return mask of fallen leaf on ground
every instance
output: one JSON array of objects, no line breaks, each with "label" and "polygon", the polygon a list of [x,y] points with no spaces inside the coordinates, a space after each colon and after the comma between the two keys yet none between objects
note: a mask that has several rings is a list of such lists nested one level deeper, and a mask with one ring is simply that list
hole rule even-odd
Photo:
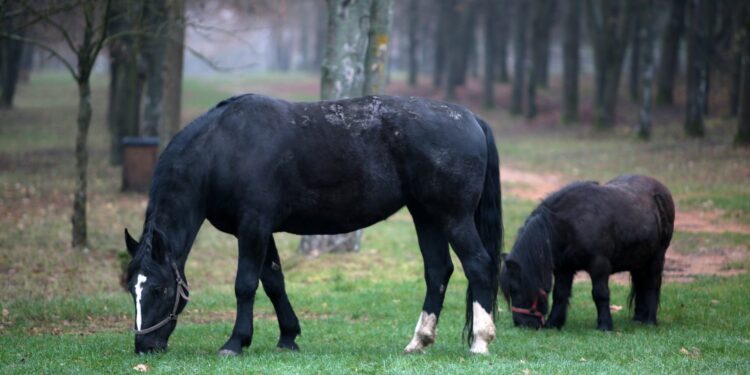
[{"label": "fallen leaf on ground", "polygon": [[587,358],[581,357],[579,361],[582,362],[586,362],[589,360],[585,359]]},{"label": "fallen leaf on ground", "polygon": [[616,305],[610,305],[610,310],[613,312],[618,312],[622,310],[623,308],[622,306]]},{"label": "fallen leaf on ground", "polygon": [[2,316],[4,317],[8,317],[9,315],[9,310],[5,308],[3,308],[2,311]]},{"label": "fallen leaf on ground", "polygon": [[681,347],[679,351],[681,353],[680,354],[688,356],[692,358],[696,358],[700,356],[700,352],[699,348],[695,347],[692,347],[689,351],[686,347]]},{"label": "fallen leaf on ground", "polygon": [[133,369],[139,372],[145,372],[149,371],[149,367],[145,364],[139,364],[135,366],[134,365]]},{"label": "fallen leaf on ground", "polygon": [[530,375],[531,373],[531,372],[528,368],[524,368],[526,369],[523,369],[523,374],[526,375]]},{"label": "fallen leaf on ground", "polygon": [[712,299],[711,302],[710,302],[712,306],[715,306],[719,304],[719,301],[715,299]]}]

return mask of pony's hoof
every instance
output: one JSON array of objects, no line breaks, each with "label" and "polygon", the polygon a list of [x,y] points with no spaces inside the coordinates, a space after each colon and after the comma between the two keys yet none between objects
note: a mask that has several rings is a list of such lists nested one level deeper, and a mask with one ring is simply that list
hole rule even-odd
[{"label": "pony's hoof", "polygon": [[279,341],[276,347],[279,351],[299,351],[299,346],[294,342],[283,342]]},{"label": "pony's hoof", "polygon": [[224,357],[228,357],[239,356],[241,353],[228,349],[221,349],[218,353],[219,356]]}]

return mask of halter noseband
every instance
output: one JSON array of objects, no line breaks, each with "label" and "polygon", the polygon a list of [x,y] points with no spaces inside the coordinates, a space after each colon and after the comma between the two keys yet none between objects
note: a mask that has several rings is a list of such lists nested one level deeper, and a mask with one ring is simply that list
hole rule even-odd
[{"label": "halter noseband", "polygon": [[515,307],[511,305],[511,311],[513,312],[536,317],[540,320],[542,325],[546,324],[545,323],[545,318],[543,313],[537,309],[539,296],[546,298],[548,294],[544,290],[540,288],[537,295],[535,297],[531,307],[527,309],[523,308]]},{"label": "halter noseband", "polygon": [[189,295],[189,288],[187,282],[183,280],[175,263],[171,261],[171,264],[176,276],[177,289],[175,295],[174,305],[172,311],[169,316],[153,326],[142,330],[133,329],[133,332],[137,335],[147,334],[157,330],[171,321],[176,321],[177,319],[180,297],[188,301],[190,300]]}]

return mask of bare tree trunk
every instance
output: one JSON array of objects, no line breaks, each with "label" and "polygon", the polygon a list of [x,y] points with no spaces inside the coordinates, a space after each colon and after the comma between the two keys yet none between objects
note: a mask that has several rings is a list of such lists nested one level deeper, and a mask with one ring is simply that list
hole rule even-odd
[{"label": "bare tree trunk", "polygon": [[586,14],[591,36],[594,45],[595,65],[596,73],[595,78],[596,82],[595,105],[595,125],[603,130],[613,128],[616,120],[615,112],[618,95],[622,65],[630,36],[631,20],[633,5],[629,0],[613,0],[605,3],[592,0],[586,0]]},{"label": "bare tree trunk", "polygon": [[459,0],[458,4],[453,10],[454,15],[452,18],[457,25],[449,36],[449,42],[447,50],[448,54],[449,69],[446,90],[446,100],[451,101],[456,99],[455,92],[457,87],[465,83],[468,70],[474,42],[474,32],[476,9],[475,10],[476,0]]},{"label": "bare tree trunk", "polygon": [[[167,30],[167,42],[165,48],[165,57],[164,92],[164,102],[163,119],[165,140],[172,138],[181,128],[182,81],[183,77],[184,48],[185,30],[185,5],[184,0],[167,0],[168,21]],[[162,142],[165,146],[167,142]]]},{"label": "bare tree trunk", "polygon": [[409,0],[407,11],[408,13],[408,26],[407,24],[408,32],[408,84],[411,86],[416,86],[418,79],[418,59],[417,54],[418,48],[418,30],[420,17],[419,16],[419,0]]},{"label": "bare tree trunk", "polygon": [[[18,39],[0,37],[0,79],[1,84],[0,89],[0,109],[12,108],[20,73],[22,52],[24,48],[24,42]],[[0,32],[11,32],[20,37],[24,36],[24,29],[15,30],[25,22],[22,11],[19,15],[14,15],[3,14],[3,12],[11,13],[20,12],[20,7],[16,7],[12,4],[0,4]]]},{"label": "bare tree trunk", "polygon": [[534,62],[536,74],[535,82],[538,87],[547,88],[549,85],[549,66],[551,43],[551,31],[557,17],[557,0],[543,0],[540,5],[542,8],[539,15],[540,19],[540,24],[537,29],[539,34],[537,37],[538,45],[534,45],[531,49],[535,51]]},{"label": "bare tree trunk", "polygon": [[708,57],[710,46],[708,42],[708,33],[712,31],[708,28],[710,23],[709,18],[714,15],[712,0],[690,0],[687,11],[689,28],[688,37],[687,101],[686,116],[684,130],[688,136],[701,137],[705,135],[704,118],[705,103],[707,99],[708,68],[709,64]]},{"label": "bare tree trunk", "polygon": [[580,55],[579,50],[580,25],[579,16],[581,9],[580,0],[565,0],[563,11],[564,34],[563,49],[564,60],[563,61],[563,108],[562,121],[565,123],[573,123],[578,121],[578,98],[579,92],[578,88]]},{"label": "bare tree trunk", "polygon": [[655,0],[641,0],[641,13],[640,15],[641,21],[638,33],[642,50],[642,66],[643,70],[641,86],[643,90],[642,105],[639,117],[638,137],[645,140],[650,139],[652,131],[652,91],[654,71],[654,44],[655,34],[654,25],[656,18],[654,12]]},{"label": "bare tree trunk", "polygon": [[526,62],[526,38],[528,18],[528,8],[525,1],[518,0],[514,0],[515,19],[514,26],[514,71],[512,89],[512,94],[510,108],[511,113],[517,115],[523,113],[523,100],[524,78]]},{"label": "bare tree trunk", "polygon": [[679,49],[680,41],[684,28],[684,24],[686,0],[671,0],[671,9],[668,24],[662,40],[656,99],[657,103],[663,105],[671,105],[675,102],[673,94],[675,77],[679,69]]},{"label": "bare tree trunk", "polygon": [[144,44],[142,52],[146,70],[145,104],[143,110],[143,134],[147,136],[158,137],[160,133],[161,117],[163,109],[165,56],[167,15],[165,0],[150,0],[145,3],[145,18],[147,35],[144,39]]},{"label": "bare tree trunk", "polygon": [[741,78],[739,106],[737,120],[737,133],[735,139],[735,144],[743,146],[750,146],[750,5],[746,3],[740,7],[742,13],[741,20],[743,20],[742,27],[741,39],[739,43],[742,53]]},{"label": "bare tree trunk", "polygon": [[529,5],[531,6],[531,64],[527,89],[527,101],[526,118],[531,119],[537,115],[536,98],[536,87],[542,85],[543,76],[545,67],[545,55],[544,50],[547,48],[549,36],[547,14],[549,5],[547,0],[532,0]]},{"label": "bare tree trunk", "polygon": [[73,213],[71,218],[72,226],[72,247],[77,248],[85,248],[87,244],[87,184],[88,150],[87,146],[88,132],[92,114],[90,85],[87,77],[84,79],[79,79],[78,86],[79,102],[75,151],[76,165],[76,176],[73,209]]},{"label": "bare tree trunk", "polygon": [[[111,41],[108,47],[110,56],[110,88],[108,108],[108,119],[110,135],[110,164],[119,166],[122,162],[122,137],[139,135],[140,123],[140,111],[141,93],[138,72],[138,58],[140,46],[139,36],[133,35],[124,35]],[[111,23],[110,28],[112,34],[124,33],[128,30],[141,30],[143,12],[139,2],[128,2],[114,1],[110,10]]]},{"label": "bare tree trunk", "polygon": [[456,0],[438,0],[439,6],[439,11],[437,27],[435,29],[435,50],[433,78],[433,87],[440,87],[444,82],[448,60],[449,56],[447,52],[450,37],[449,30],[449,25],[456,20],[451,19],[453,15]]},{"label": "bare tree trunk", "polygon": [[494,70],[496,79],[502,83],[506,83],[510,81],[507,62],[508,58],[508,45],[510,37],[510,30],[512,9],[512,5],[509,0],[495,0],[496,14],[497,18],[493,23],[495,26],[495,38],[496,40],[494,48],[496,55],[494,59],[496,65]]},{"label": "bare tree trunk", "polygon": [[365,78],[363,94],[381,94],[385,82],[390,40],[390,32],[393,16],[393,5],[392,0],[372,0],[372,4],[370,14],[370,29],[368,35],[368,47],[364,63],[365,69]]},{"label": "bare tree trunk", "polygon": [[317,10],[315,36],[315,41],[313,63],[313,69],[317,70],[321,69],[325,53],[327,36],[328,12],[324,0],[315,0],[315,6]]},{"label": "bare tree trunk", "polygon": [[640,64],[642,59],[641,52],[641,44],[642,38],[641,33],[642,19],[642,10],[640,6],[644,4],[640,1],[633,13],[632,39],[630,53],[629,96],[631,101],[638,101],[640,94],[640,90],[641,76],[640,78],[641,68]]},{"label": "bare tree trunk", "polygon": [[498,43],[496,39],[495,24],[498,20],[498,9],[495,0],[484,0],[485,18],[485,62],[484,66],[485,70],[483,79],[484,105],[487,108],[494,108],[494,102],[495,69],[497,65],[494,59],[499,55],[496,50]]}]

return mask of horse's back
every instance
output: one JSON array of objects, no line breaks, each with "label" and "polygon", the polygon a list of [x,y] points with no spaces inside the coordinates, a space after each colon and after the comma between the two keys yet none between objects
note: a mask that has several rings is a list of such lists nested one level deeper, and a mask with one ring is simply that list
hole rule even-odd
[{"label": "horse's back", "polygon": [[203,145],[212,155],[210,181],[212,196],[235,203],[232,207],[221,207],[224,211],[246,207],[273,216],[279,230],[297,233],[337,233],[369,225],[385,218],[409,202],[416,201],[428,206],[444,204],[447,210],[459,211],[479,199],[486,161],[486,139],[473,114],[462,107],[423,99],[374,96],[337,101],[293,103],[257,95],[246,95],[222,104],[223,112],[211,127]]}]

